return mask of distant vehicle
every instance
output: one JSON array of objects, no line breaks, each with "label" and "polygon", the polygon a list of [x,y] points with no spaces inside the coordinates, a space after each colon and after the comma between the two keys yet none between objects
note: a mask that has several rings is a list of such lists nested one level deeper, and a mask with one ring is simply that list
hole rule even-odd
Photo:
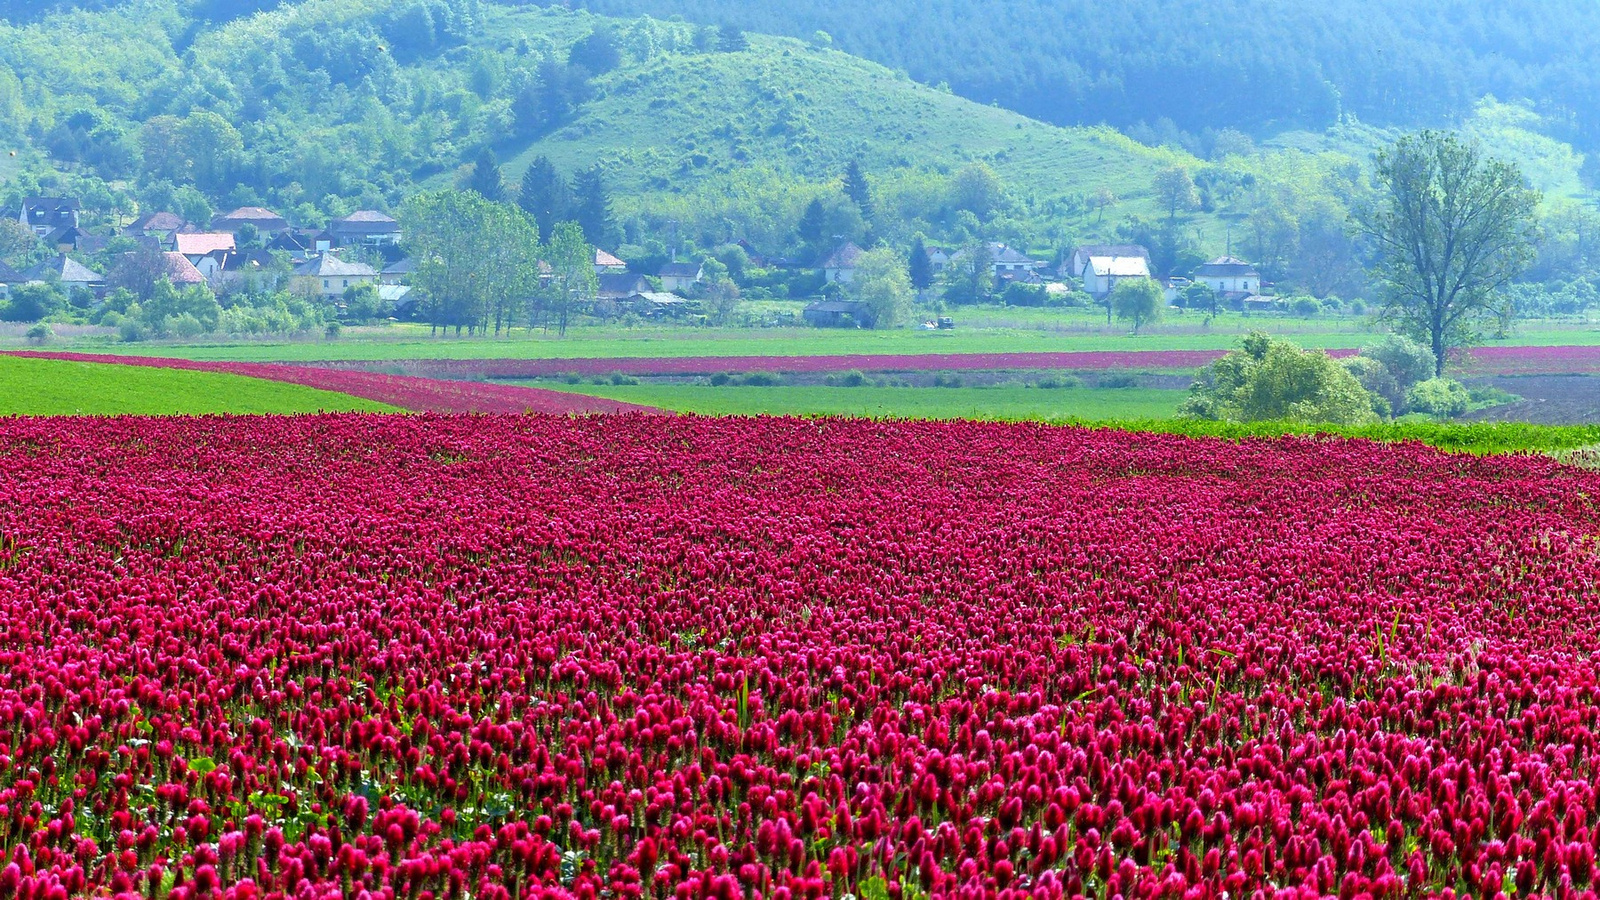
[{"label": "distant vehicle", "polygon": [[948,316],[943,316],[938,318],[938,329],[943,330],[953,329],[954,325],[953,318]]}]

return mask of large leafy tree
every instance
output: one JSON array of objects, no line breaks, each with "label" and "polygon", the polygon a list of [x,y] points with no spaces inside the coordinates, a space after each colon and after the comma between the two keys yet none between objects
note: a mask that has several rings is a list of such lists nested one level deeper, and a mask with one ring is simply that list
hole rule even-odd
[{"label": "large leafy tree", "polygon": [[1144,325],[1159,319],[1166,304],[1161,287],[1153,280],[1145,278],[1135,278],[1117,282],[1110,295],[1109,302],[1111,309],[1118,318],[1128,322],[1135,333]]},{"label": "large leafy tree", "polygon": [[546,260],[550,268],[550,276],[544,291],[553,307],[559,333],[564,336],[573,309],[584,303],[593,301],[597,291],[597,278],[594,268],[594,247],[586,239],[584,231],[578,223],[565,222],[557,225],[545,250]]},{"label": "large leafy tree", "polygon": [[441,191],[414,196],[399,211],[414,265],[413,282],[426,293],[425,313],[434,329],[447,328],[472,332],[507,329],[514,324],[518,310],[538,284],[538,229],[531,219],[515,206],[492,202],[473,191]]},{"label": "large leafy tree", "polygon": [[1435,374],[1441,376],[1449,351],[1475,341],[1480,323],[1490,314],[1497,291],[1526,269],[1533,257],[1534,213],[1540,201],[1539,193],[1527,186],[1517,166],[1484,156],[1476,144],[1451,133],[1426,131],[1403,137],[1375,156],[1376,197],[1359,213],[1360,227],[1376,248],[1375,279],[1383,289],[1381,315],[1403,333],[1427,344],[1435,355]]},{"label": "large leafy tree", "polygon": [[850,291],[855,298],[866,305],[871,327],[880,329],[897,327],[906,324],[910,316],[913,294],[906,261],[887,247],[864,252],[857,263]]}]

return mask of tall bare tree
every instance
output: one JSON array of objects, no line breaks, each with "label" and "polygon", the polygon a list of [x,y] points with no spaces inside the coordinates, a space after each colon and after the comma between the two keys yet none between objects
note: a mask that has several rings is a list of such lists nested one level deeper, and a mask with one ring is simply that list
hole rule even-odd
[{"label": "tall bare tree", "polygon": [[1358,212],[1359,227],[1374,243],[1377,256],[1373,276],[1383,289],[1381,316],[1400,331],[1429,345],[1436,357],[1436,375],[1442,375],[1449,350],[1471,344],[1478,338],[1478,325],[1491,314],[1497,291],[1525,270],[1533,258],[1534,215],[1541,194],[1527,186],[1517,166],[1484,156],[1477,145],[1448,132],[1425,131],[1403,137],[1375,156],[1377,190],[1374,199]]}]

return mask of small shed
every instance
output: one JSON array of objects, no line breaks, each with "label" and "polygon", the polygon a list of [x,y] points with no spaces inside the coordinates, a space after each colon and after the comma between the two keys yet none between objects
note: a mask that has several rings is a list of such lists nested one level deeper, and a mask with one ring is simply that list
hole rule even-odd
[{"label": "small shed", "polygon": [[823,300],[808,305],[802,312],[804,320],[809,324],[816,327],[850,327],[860,325],[864,320],[868,308],[866,304],[858,301],[840,300]]}]

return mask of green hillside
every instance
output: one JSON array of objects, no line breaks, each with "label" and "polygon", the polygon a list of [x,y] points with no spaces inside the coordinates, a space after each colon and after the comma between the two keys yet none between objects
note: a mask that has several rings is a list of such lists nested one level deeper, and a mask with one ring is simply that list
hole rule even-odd
[{"label": "green hillside", "polygon": [[[1148,147],[1106,127],[1059,128],[916,82],[902,72],[834,50],[825,36],[809,41],[707,29],[684,21],[606,18],[588,12],[468,0],[310,0],[227,22],[205,22],[187,0],[138,0],[109,9],[55,13],[25,24],[0,24],[0,148],[0,205],[30,193],[81,197],[93,228],[119,224],[141,213],[168,208],[201,223],[219,209],[263,204],[313,228],[359,208],[395,209],[418,188],[461,184],[462,170],[488,148],[500,154],[511,198],[523,171],[542,154],[564,180],[597,165],[609,187],[616,227],[599,243],[625,247],[635,261],[746,240],[765,253],[808,259],[840,235],[906,249],[916,232],[945,245],[999,239],[1044,259],[1088,239],[1150,246],[1157,273],[1182,272],[1227,248],[1252,258],[1270,280],[1325,296],[1358,297],[1366,287],[1347,228],[1349,204],[1363,188],[1362,161],[1385,131],[1345,122],[1329,133],[1297,132],[1258,146],[1239,133],[1212,143],[1203,161],[1176,142]],[[1559,119],[1525,106],[1482,101],[1466,130],[1524,165],[1533,181],[1558,198],[1583,197],[1584,158],[1557,139]],[[1589,255],[1590,222],[1567,214],[1552,245],[1576,247],[1542,266],[1547,273],[1567,272]],[[1156,177],[1175,167],[1193,178],[1193,190],[1173,206],[1155,196]],[[870,185],[870,211],[845,197],[840,176],[857,161]],[[825,204],[825,220],[805,242],[797,226],[813,200]]]},{"label": "green hillside", "polygon": [[[889,205],[914,214],[934,212],[925,194],[939,192],[939,181],[973,161],[992,167],[1021,217],[1051,213],[1058,222],[1081,226],[1091,219],[1083,199],[1097,190],[1108,189],[1120,199],[1111,222],[1130,214],[1158,215],[1150,196],[1154,174],[1172,165],[1198,167],[1201,163],[1183,152],[1142,146],[1108,128],[1056,128],[996,107],[983,106],[915,82],[884,67],[836,51],[815,49],[793,40],[751,36],[750,50],[728,53],[670,53],[610,74],[598,80],[596,96],[571,123],[516,152],[505,169],[514,178],[540,153],[568,171],[599,161],[616,179],[619,212],[637,212],[654,219],[726,219],[749,224],[769,218],[774,205],[788,210],[791,224],[817,188],[831,189],[849,161],[857,158]],[[756,235],[770,246],[789,236]],[[796,191],[795,179],[810,183]]]}]

